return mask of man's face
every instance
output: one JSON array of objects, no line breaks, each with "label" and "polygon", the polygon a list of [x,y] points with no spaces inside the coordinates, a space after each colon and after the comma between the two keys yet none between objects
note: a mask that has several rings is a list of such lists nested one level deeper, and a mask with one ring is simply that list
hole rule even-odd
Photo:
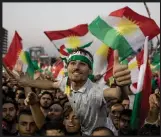
[{"label": "man's face", "polygon": [[25,109],[26,107],[25,103],[24,102],[25,99],[18,99],[18,102],[17,100],[19,110]]},{"label": "man's face", "polygon": [[123,100],[122,102],[122,106],[123,105],[125,109],[129,109],[130,101],[128,100]]},{"label": "man's face", "polygon": [[46,130],[46,136],[65,136],[64,132],[61,132],[61,130],[51,129],[50,130]]},{"label": "man's face", "polygon": [[53,104],[50,108],[48,115],[48,116],[51,120],[54,119],[58,119],[62,116],[63,110],[63,108],[58,104]]},{"label": "man's face", "polygon": [[67,132],[70,133],[76,133],[80,132],[80,122],[76,115],[75,115],[73,111],[71,112],[70,113],[67,117],[64,118],[64,124]]},{"label": "man's face", "polygon": [[67,68],[68,72],[68,76],[71,81],[78,82],[86,81],[88,77],[88,75],[92,72],[89,67],[88,64],[85,63],[80,61],[72,61],[70,62],[69,63]]},{"label": "man's face", "polygon": [[16,116],[16,109],[14,105],[15,104],[9,103],[5,103],[5,105],[4,103],[2,107],[3,109],[3,113],[2,111],[3,118],[7,120],[9,122],[11,122],[15,120]]},{"label": "man's face", "polygon": [[119,125],[119,129],[125,134],[127,134],[130,128],[130,117],[126,116],[127,115],[122,115],[120,118]]},{"label": "man's face", "polygon": [[121,105],[117,104],[112,106],[109,114],[115,127],[118,129],[119,120],[120,118],[120,114],[123,110],[124,109],[122,105],[120,104]]},{"label": "man's face", "polygon": [[17,90],[16,93],[16,100],[18,100],[19,93],[20,94],[22,94],[24,92],[21,90]]},{"label": "man's face", "polygon": [[34,134],[36,132],[37,128],[33,118],[32,115],[22,114],[19,119],[18,124],[18,130],[21,136],[30,136]]},{"label": "man's face", "polygon": [[42,95],[42,96],[40,100],[40,104],[42,108],[47,109],[49,108],[52,102],[51,96],[47,94],[46,94]]}]

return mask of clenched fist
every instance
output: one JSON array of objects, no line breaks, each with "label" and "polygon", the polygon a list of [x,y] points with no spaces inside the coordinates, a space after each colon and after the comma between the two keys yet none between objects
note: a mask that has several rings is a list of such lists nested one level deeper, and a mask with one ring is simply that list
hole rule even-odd
[{"label": "clenched fist", "polygon": [[39,100],[38,101],[38,96],[33,92],[29,92],[25,100],[25,105],[28,105],[26,106],[31,105],[32,105],[36,104]]},{"label": "clenched fist", "polygon": [[124,65],[120,64],[119,59],[118,51],[116,49],[114,52],[114,61],[113,72],[113,76],[117,85],[120,86],[125,86],[131,84],[131,79],[130,70],[128,70],[128,65]]}]

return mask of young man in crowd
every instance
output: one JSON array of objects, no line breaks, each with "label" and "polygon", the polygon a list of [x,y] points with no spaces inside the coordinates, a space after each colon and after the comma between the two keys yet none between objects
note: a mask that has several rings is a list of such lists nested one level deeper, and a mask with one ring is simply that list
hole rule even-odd
[{"label": "young man in crowd", "polygon": [[16,102],[10,98],[5,98],[7,99],[3,100],[2,107],[2,127],[5,131],[5,135],[11,136],[15,136],[17,135],[16,124],[16,120],[17,108],[18,110]]},{"label": "young man in crowd", "polygon": [[114,134],[116,136],[118,136],[119,125],[119,121],[121,113],[124,109],[124,106],[120,103],[116,103],[112,105],[108,116],[107,119],[106,127],[110,129]]},{"label": "young man in crowd", "polygon": [[60,88],[60,90],[66,93],[68,97],[70,103],[72,107],[74,112],[80,120],[81,124],[81,130],[84,136],[85,135],[90,135],[91,133],[96,127],[105,126],[106,122],[107,111],[106,108],[106,103],[104,98],[108,97],[119,98],[117,99],[121,99],[127,94],[124,92],[129,92],[127,85],[131,84],[131,79],[130,72],[127,65],[121,65],[119,62],[119,58],[118,53],[119,52],[115,51],[114,58],[113,75],[115,79],[116,84],[117,84],[116,88],[109,88],[103,89],[99,84],[95,83],[88,79],[88,76],[93,73],[92,72],[93,62],[93,58],[91,54],[87,51],[83,49],[77,49],[71,53],[68,58],[67,63],[67,67],[68,77],[65,78],[61,81],[54,82],[46,80],[31,80],[23,78],[16,77],[19,83],[25,86],[35,87],[45,89]]},{"label": "young man in crowd", "polygon": [[40,130],[40,134],[44,136],[65,136],[65,130],[64,126],[62,122],[57,120],[53,120],[49,122],[47,122],[47,123],[43,125],[42,129]]},{"label": "young man in crowd", "polygon": [[73,136],[81,136],[81,128],[80,121],[76,115],[75,115],[71,106],[69,105],[65,107],[64,112],[64,122],[63,122],[65,126],[66,134],[66,135]]},{"label": "young man in crowd", "polygon": [[31,111],[28,109],[23,109],[25,110],[21,110],[19,113],[17,120],[17,126],[18,134],[21,136],[31,136],[36,135],[36,131],[38,130],[32,115]]},{"label": "young man in crowd", "polygon": [[131,130],[130,125],[130,121],[132,114],[132,110],[128,109],[124,109],[121,113],[120,115],[119,122],[119,135],[118,133],[119,136],[132,135],[137,135],[137,133],[134,134],[134,131]]},{"label": "young man in crowd", "polygon": [[92,133],[92,136],[114,136],[114,134],[109,128],[105,127],[99,127],[95,129],[94,129]]},{"label": "young man in crowd", "polygon": [[40,101],[40,108],[44,115],[46,117],[49,111],[51,105],[53,101],[53,97],[51,93],[47,91],[43,91],[41,94]]},{"label": "young man in crowd", "polygon": [[24,102],[26,97],[25,98],[25,94],[24,93],[20,93],[18,97],[17,103],[18,105],[18,111],[22,111],[20,110],[25,109],[27,108]]}]

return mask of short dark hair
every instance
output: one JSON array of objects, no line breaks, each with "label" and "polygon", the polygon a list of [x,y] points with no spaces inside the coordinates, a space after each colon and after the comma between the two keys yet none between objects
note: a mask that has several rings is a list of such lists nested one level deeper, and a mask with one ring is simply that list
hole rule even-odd
[{"label": "short dark hair", "polygon": [[68,116],[73,110],[71,106],[69,105],[65,107],[64,108],[64,113],[63,111],[64,118]]},{"label": "short dark hair", "polygon": [[46,94],[50,95],[50,96],[53,101],[54,98],[52,94],[53,93],[51,93],[48,91],[43,91],[39,94],[41,94],[40,100],[42,96]]},{"label": "short dark hair", "polygon": [[124,116],[122,115],[130,117],[132,116],[132,110],[130,109],[124,109],[120,114],[120,116]]},{"label": "short dark hair", "polygon": [[19,121],[19,119],[21,115],[31,115],[32,117],[32,113],[30,109],[29,108],[27,109],[28,108],[24,109],[20,110],[20,111],[17,117],[17,124]]},{"label": "short dark hair", "polygon": [[5,103],[10,103],[14,105],[16,110],[18,110],[18,105],[16,101],[9,97],[6,98],[2,100],[2,105],[7,104]]},{"label": "short dark hair", "polygon": [[[88,51],[84,49],[78,47],[74,49],[73,49],[70,54],[74,54],[72,53],[80,51],[78,52],[83,53],[86,55],[90,55],[89,56],[92,60],[93,63],[93,58],[92,54]],[[90,65],[88,65],[90,69],[92,69]],[[68,67],[69,62],[67,65]]]},{"label": "short dark hair", "polygon": [[59,130],[60,130],[60,131],[65,133],[65,128],[62,121],[60,120],[53,120],[49,122],[46,122],[41,129],[41,134],[45,135],[47,130],[53,130],[51,129]]},{"label": "short dark hair", "polygon": [[105,131],[108,133],[110,133],[111,136],[114,136],[114,134],[109,128],[105,127],[99,127],[95,128],[92,132],[92,134],[96,131],[104,130]]}]

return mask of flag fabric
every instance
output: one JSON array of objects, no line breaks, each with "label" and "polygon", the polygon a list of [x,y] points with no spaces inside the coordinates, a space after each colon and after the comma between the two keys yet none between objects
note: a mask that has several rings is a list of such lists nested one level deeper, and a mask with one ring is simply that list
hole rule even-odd
[{"label": "flag fabric", "polygon": [[9,48],[7,53],[3,59],[3,61],[7,67],[9,67],[10,70],[13,70],[14,68],[20,53],[23,47],[22,46],[22,42],[21,44],[22,39],[17,32],[16,30],[12,41]]},{"label": "flag fabric", "polygon": [[150,67],[148,60],[148,36],[145,41],[144,48],[144,50],[142,56],[141,64],[139,64],[140,69],[139,74],[137,85],[136,95],[135,96],[133,108],[131,122],[131,127],[134,129],[140,128],[144,123],[144,121],[147,116],[149,109],[149,97],[151,93],[151,83],[152,75]]},{"label": "flag fabric", "polygon": [[23,62],[23,72],[27,72],[26,73],[33,78],[34,76],[35,70],[38,70],[38,67],[34,65],[34,64],[31,59],[30,54],[28,50],[21,50],[18,60],[19,60]]},{"label": "flag fabric", "polygon": [[64,68],[65,70],[64,65],[62,60],[59,60],[55,62],[52,67],[51,71],[53,75],[53,78],[59,80],[61,80],[64,76]]},{"label": "flag fabric", "polygon": [[85,47],[89,47],[91,45],[93,38],[89,31],[88,30],[88,24],[81,24],[72,28],[64,30],[50,31],[46,31],[44,32],[46,35],[52,42],[58,51],[59,51],[62,58],[66,58],[72,50],[78,47],[85,48]]},{"label": "flag fabric", "polygon": [[10,71],[11,69],[13,72],[16,67],[21,69],[22,66],[22,71],[25,72],[26,72],[32,77],[34,76],[34,72],[36,68],[34,66],[30,57],[30,55],[28,51],[23,49],[22,43],[22,39],[19,35],[18,32],[15,31],[15,34],[12,41],[10,46],[6,55],[3,59],[4,62],[7,67],[9,67]]},{"label": "flag fabric", "polygon": [[92,34],[104,43],[109,46],[113,49],[117,49],[121,58],[123,59],[127,57],[132,54],[137,53],[139,49],[143,46],[144,42],[146,36],[149,36],[149,40],[156,36],[160,33],[160,29],[157,25],[154,20],[151,19],[138,14],[128,7],[123,8],[115,11],[109,14],[109,16],[103,17],[104,16],[99,16],[90,24],[89,25],[89,29]]},{"label": "flag fabric", "polygon": [[103,82],[105,83],[109,76],[112,76],[112,71],[107,71],[109,72],[105,73],[108,69],[110,65],[111,68],[113,62],[111,57],[113,57],[113,50],[108,46],[107,46],[100,41],[91,34],[88,29],[88,24],[80,24],[82,25],[78,25],[75,27],[70,29],[57,31],[45,31],[45,33],[47,36],[53,43],[56,47],[60,53],[62,58],[66,58],[68,56],[72,49],[76,48],[77,47],[84,48],[90,52],[93,56],[94,61],[93,66],[93,75],[102,74],[106,73],[104,75],[106,78],[103,77]]}]

